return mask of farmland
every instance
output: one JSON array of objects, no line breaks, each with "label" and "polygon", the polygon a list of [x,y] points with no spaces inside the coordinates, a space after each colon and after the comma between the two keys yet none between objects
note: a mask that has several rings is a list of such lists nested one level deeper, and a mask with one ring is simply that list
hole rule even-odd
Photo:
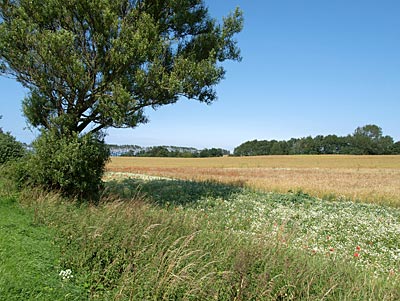
[{"label": "farmland", "polygon": [[[56,300],[204,300],[400,300],[400,212],[398,198],[400,164],[396,156],[362,157],[340,156],[234,157],[200,159],[144,158],[112,158],[104,177],[105,187],[100,203],[96,205],[71,201],[56,194],[33,188],[25,189],[19,192],[10,190],[12,183],[0,177],[0,204],[5,214],[0,225],[8,239],[0,251],[8,255],[0,279],[0,293],[8,300],[19,300],[23,293],[26,300],[36,300],[40,297],[49,296]],[[33,241],[29,248],[29,256],[25,255],[25,241],[19,239],[22,233],[32,233]],[[34,259],[40,270],[25,266],[18,256]],[[35,276],[18,281],[14,280],[16,273]],[[271,191],[273,178],[279,178],[275,191]],[[326,199],[314,197],[322,192]],[[40,239],[48,244],[36,243]],[[354,202],[353,193],[359,202]]]},{"label": "farmland", "polygon": [[233,183],[260,190],[284,193],[290,191],[301,191],[321,198],[334,200],[339,199],[346,199],[390,205],[400,207],[400,156],[364,156],[336,155],[315,156],[308,155],[306,156],[270,156],[246,157],[199,158],[195,159],[171,158],[153,158],[113,157],[107,167],[108,171],[119,172],[125,172],[192,180],[214,180],[225,183]]}]

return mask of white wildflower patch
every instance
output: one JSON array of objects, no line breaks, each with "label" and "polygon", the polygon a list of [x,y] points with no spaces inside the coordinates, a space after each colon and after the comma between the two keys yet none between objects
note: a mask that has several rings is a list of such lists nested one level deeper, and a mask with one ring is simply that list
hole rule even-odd
[{"label": "white wildflower patch", "polygon": [[[218,229],[222,229],[231,233],[268,241],[276,241],[290,248],[305,250],[313,256],[321,255],[336,259],[350,261],[361,267],[374,269],[376,274],[394,275],[400,275],[400,208],[382,206],[344,201],[327,201],[311,197],[305,194],[299,193],[278,194],[256,192],[243,189],[228,195],[215,193],[215,197],[202,194],[196,202],[191,201],[191,205],[178,208],[194,214],[199,213],[207,216],[217,222]],[[174,180],[172,179],[137,174],[115,173],[106,173],[107,180],[114,179],[133,178],[145,181],[158,180]],[[177,187],[173,193],[180,193]]]},{"label": "white wildflower patch", "polygon": [[62,279],[63,280],[68,280],[74,277],[73,276],[71,269],[67,269],[65,270],[61,270],[59,274],[59,275]]},{"label": "white wildflower patch", "polygon": [[118,180],[129,179],[138,179],[146,181],[157,180],[171,180],[171,178],[162,177],[143,174],[132,173],[124,172],[106,172],[104,175],[103,180],[106,181]]},{"label": "white wildflower patch", "polygon": [[362,267],[372,268],[379,274],[385,274],[400,273],[400,209],[375,205],[349,202],[335,202],[318,199],[303,195],[290,194],[284,195],[244,191],[233,196],[228,200],[202,200],[196,205],[206,209],[209,215],[224,215],[225,228],[239,235],[251,235],[258,239],[277,240],[291,248],[307,250],[312,255],[322,255],[340,259],[349,260]]}]

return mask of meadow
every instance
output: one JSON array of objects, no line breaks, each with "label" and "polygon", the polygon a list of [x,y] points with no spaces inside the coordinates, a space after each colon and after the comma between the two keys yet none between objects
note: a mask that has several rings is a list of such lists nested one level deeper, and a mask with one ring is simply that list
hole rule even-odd
[{"label": "meadow", "polygon": [[400,156],[362,156],[340,155],[297,155],[295,156],[268,156],[246,157],[198,158],[147,158],[125,157],[113,157],[107,167],[108,171],[121,172],[126,172],[200,181],[209,180],[214,180],[225,183],[232,183],[260,190],[284,193],[290,191],[301,191],[320,198],[333,200],[342,199],[391,205],[400,207]]}]

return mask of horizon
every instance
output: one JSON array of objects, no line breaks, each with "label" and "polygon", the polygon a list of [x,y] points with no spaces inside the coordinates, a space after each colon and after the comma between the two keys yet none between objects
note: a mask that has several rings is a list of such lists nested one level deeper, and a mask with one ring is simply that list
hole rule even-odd
[{"label": "horizon", "polygon": [[[287,1],[204,1],[209,7],[211,16],[220,20],[237,6],[243,10],[245,21],[243,31],[236,37],[242,52],[243,62],[227,62],[223,64],[227,71],[226,77],[216,88],[218,100],[210,106],[182,98],[177,104],[162,107],[156,111],[146,110],[150,122],[133,129],[108,129],[106,139],[107,144],[151,146],[167,145],[203,149],[212,147],[232,150],[243,142],[255,140],[280,140],[330,134],[340,136],[350,135],[357,127],[374,123],[383,129],[383,135],[389,135],[396,141],[400,140],[400,120],[397,115],[400,110],[400,20],[396,13],[400,8],[400,2],[387,0],[381,1],[355,1],[351,3],[341,0],[330,3],[308,0],[301,4]],[[23,130],[26,126],[21,110],[21,101],[27,92],[14,80],[0,77],[1,100],[0,125],[5,131],[10,131],[19,141],[30,143],[37,135],[38,131]]]}]

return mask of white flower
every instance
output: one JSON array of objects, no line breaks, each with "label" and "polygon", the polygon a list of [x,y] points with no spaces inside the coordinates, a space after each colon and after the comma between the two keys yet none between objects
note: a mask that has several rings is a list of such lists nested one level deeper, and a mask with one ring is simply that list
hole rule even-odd
[{"label": "white flower", "polygon": [[66,269],[65,271],[63,270],[60,271],[59,276],[62,277],[63,280],[67,280],[71,278],[73,278],[72,272],[71,269]]}]

